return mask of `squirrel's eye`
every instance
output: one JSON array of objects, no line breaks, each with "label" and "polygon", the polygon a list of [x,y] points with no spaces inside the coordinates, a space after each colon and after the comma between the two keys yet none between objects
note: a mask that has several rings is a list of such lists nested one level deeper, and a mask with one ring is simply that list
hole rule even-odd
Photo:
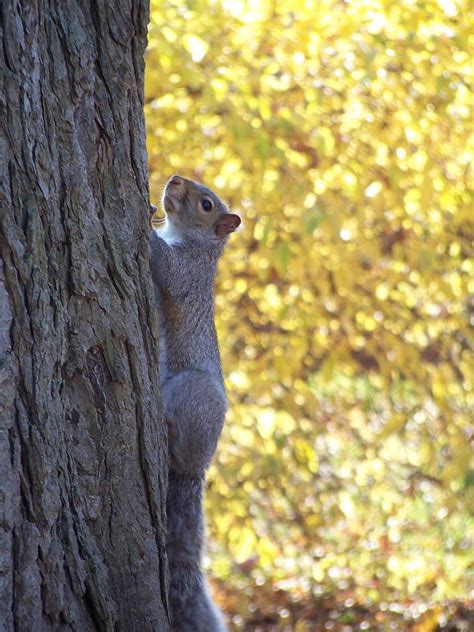
[{"label": "squirrel's eye", "polygon": [[203,199],[201,203],[204,211],[211,211],[212,209],[212,202],[208,199]]}]

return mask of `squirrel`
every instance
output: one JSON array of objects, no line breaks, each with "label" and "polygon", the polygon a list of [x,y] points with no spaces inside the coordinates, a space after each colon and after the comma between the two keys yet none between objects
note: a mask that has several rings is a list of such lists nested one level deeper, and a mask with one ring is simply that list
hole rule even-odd
[{"label": "squirrel", "polygon": [[214,281],[218,263],[228,237],[241,223],[240,216],[230,212],[220,199],[208,188],[191,180],[175,175],[169,179],[164,190],[162,203],[166,216],[163,226],[151,231],[151,271],[156,293],[160,331],[160,375],[165,417],[168,428],[170,469],[167,502],[168,519],[166,545],[170,574],[169,596],[171,617],[171,631],[176,632],[225,632],[227,628],[223,615],[211,599],[201,567],[201,560],[204,532],[204,521],[202,504],[205,473],[212,459],[223,426],[227,405],[214,319]]}]

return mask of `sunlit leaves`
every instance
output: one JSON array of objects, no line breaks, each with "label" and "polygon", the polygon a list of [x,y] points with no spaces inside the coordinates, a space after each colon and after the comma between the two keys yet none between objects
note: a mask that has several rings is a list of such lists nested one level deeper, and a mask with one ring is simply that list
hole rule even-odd
[{"label": "sunlit leaves", "polygon": [[467,590],[473,559],[473,527],[465,510],[473,508],[473,350],[474,288],[472,184],[471,83],[468,6],[464,0],[436,2],[337,0],[186,2],[153,0],[147,61],[146,104],[151,193],[155,202],[167,177],[176,171],[208,183],[244,218],[244,230],[232,238],[220,270],[216,303],[223,361],[232,405],[208,492],[215,571],[229,579],[248,574],[262,582],[265,576],[295,589],[354,588],[362,600],[413,593],[428,598],[461,597]]}]

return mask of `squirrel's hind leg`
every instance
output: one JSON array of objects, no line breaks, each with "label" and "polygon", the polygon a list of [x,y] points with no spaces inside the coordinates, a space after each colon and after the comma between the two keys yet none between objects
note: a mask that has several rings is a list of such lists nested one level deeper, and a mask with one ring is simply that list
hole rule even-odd
[{"label": "squirrel's hind leg", "polygon": [[162,390],[166,421],[168,425],[169,435],[170,466],[172,470],[184,474],[191,474],[202,475],[209,465],[214,454],[224,421],[227,405],[225,394],[222,384],[211,374],[203,371],[193,370],[186,370],[172,377],[163,384]]}]

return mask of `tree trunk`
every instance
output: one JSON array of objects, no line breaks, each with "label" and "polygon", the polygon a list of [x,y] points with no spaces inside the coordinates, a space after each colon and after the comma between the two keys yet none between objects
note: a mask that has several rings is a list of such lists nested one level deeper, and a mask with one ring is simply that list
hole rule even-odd
[{"label": "tree trunk", "polygon": [[148,198],[143,106],[143,62],[148,16],[147,0],[2,0],[2,61],[0,163],[1,190],[0,275],[0,631],[38,632],[49,630],[161,631],[167,629],[165,535],[167,453],[159,390],[157,331],[148,257]]}]

